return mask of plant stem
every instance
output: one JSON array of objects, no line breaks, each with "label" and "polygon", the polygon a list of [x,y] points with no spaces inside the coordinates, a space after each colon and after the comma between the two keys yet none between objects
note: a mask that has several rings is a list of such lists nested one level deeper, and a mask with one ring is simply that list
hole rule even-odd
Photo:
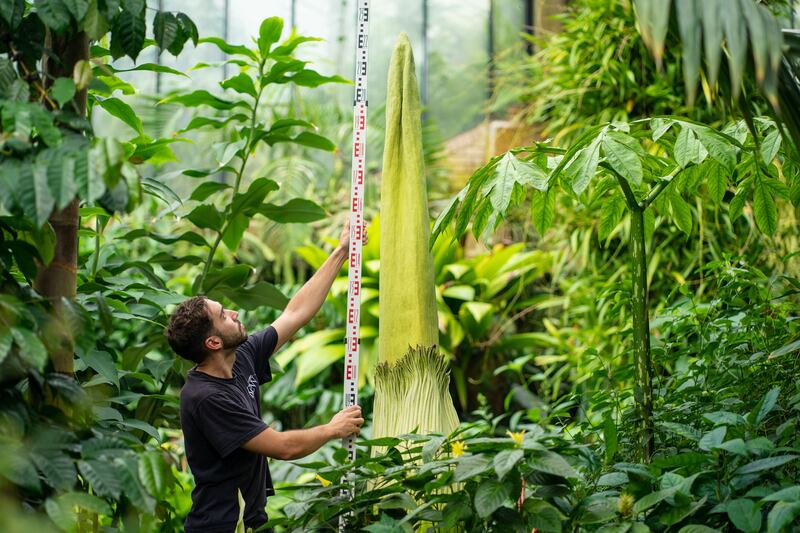
[{"label": "plant stem", "polygon": [[650,344],[648,305],[647,268],[644,221],[644,209],[638,206],[631,210],[631,256],[633,272],[631,301],[633,322],[635,379],[634,388],[634,398],[638,414],[638,421],[641,439],[640,450],[642,458],[645,462],[649,462],[652,456],[654,445],[652,414],[652,366]]},{"label": "plant stem", "polygon": [[643,209],[647,209],[651,204],[672,181],[672,180],[682,168],[678,166],[667,176],[663,178],[654,188],[652,188],[643,201],[638,205]]},{"label": "plant stem", "polygon": [[[250,132],[248,139],[241,156],[242,161],[239,169],[237,172],[231,198],[235,198],[238,193],[241,182],[249,157],[250,152],[253,148],[253,141],[259,101],[262,95],[264,87],[260,82],[266,60],[260,60],[258,69],[259,89],[253,105],[250,123]],[[225,220],[222,228],[218,232],[216,239],[210,250],[204,265],[203,271],[199,278],[194,282],[195,292],[201,288],[210,268],[215,253],[219,246],[232,218],[231,208],[233,201],[226,206],[223,219]]]}]

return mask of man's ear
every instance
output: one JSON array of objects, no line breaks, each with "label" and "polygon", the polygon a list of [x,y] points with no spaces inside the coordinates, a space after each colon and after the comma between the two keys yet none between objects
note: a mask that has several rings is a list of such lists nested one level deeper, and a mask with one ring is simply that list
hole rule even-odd
[{"label": "man's ear", "polygon": [[206,338],[204,342],[205,348],[210,351],[216,351],[222,348],[223,343],[221,338],[217,335],[213,335]]}]

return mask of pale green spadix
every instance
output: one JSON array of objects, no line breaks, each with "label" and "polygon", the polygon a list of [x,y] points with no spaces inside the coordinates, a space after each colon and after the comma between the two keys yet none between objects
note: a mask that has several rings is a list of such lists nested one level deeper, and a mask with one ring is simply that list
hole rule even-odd
[{"label": "pale green spadix", "polygon": [[386,103],[386,131],[381,186],[380,227],[379,364],[376,370],[373,437],[395,436],[414,431],[424,433],[433,432],[449,434],[459,423],[448,388],[449,374],[447,363],[438,350],[438,323],[433,260],[428,246],[430,230],[424,169],[421,128],[421,109],[413,56],[409,40],[401,33],[390,62]]}]

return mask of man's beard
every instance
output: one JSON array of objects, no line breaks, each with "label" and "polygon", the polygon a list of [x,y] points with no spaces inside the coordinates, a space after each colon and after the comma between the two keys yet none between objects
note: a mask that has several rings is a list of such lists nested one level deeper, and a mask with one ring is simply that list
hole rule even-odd
[{"label": "man's beard", "polygon": [[223,349],[227,350],[236,348],[242,344],[248,339],[248,335],[243,326],[241,324],[238,332],[234,334],[229,334],[225,335],[218,333],[223,343]]}]

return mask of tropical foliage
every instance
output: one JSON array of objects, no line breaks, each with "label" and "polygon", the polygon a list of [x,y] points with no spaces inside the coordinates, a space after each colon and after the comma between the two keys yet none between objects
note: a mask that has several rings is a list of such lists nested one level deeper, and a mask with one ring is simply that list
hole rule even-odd
[{"label": "tropical foliage", "polygon": [[[435,529],[447,531],[792,532],[800,519],[800,349],[797,208],[800,201],[800,159],[797,154],[797,32],[779,29],[784,2],[579,0],[561,17],[563,32],[535,41],[538,52],[516,64],[499,62],[495,108],[524,111],[552,140],[535,140],[490,158],[453,197],[443,187],[442,145],[429,127],[414,130],[413,169],[438,217],[429,221],[424,199],[418,210],[421,234],[431,229],[430,324],[436,333],[438,372],[450,375],[449,392],[461,424],[453,432],[374,437],[373,408],[385,287],[389,241],[377,216],[378,186],[366,190],[370,241],[363,251],[361,399],[368,420],[353,464],[336,442],[304,460],[272,464],[278,494],[267,503],[272,525],[281,532],[336,528],[343,514],[352,530],[390,532]],[[250,328],[273,321],[291,294],[323,263],[347,206],[349,113],[326,103],[325,86],[348,81],[318,71],[301,57],[313,39],[288,30],[279,18],[267,18],[248,46],[200,34],[189,16],[137,0],[13,0],[0,3],[0,441],[0,530],[14,531],[182,531],[194,482],[188,470],[178,416],[178,395],[188,365],[173,356],[162,334],[171,307],[192,294],[207,294],[239,310]],[[343,269],[319,315],[272,361],[275,380],[261,391],[265,418],[276,430],[323,423],[340,408],[347,273]],[[192,86],[165,94],[143,95],[130,75],[153,71],[180,79],[223,64],[226,75],[213,91]],[[186,71],[142,60],[146,53],[180,55],[189,46],[212,48],[226,59],[220,64],[202,63]],[[385,185],[379,154],[398,148],[380,139],[392,123],[373,110],[368,183]],[[339,496],[353,482],[354,499]]]}]

